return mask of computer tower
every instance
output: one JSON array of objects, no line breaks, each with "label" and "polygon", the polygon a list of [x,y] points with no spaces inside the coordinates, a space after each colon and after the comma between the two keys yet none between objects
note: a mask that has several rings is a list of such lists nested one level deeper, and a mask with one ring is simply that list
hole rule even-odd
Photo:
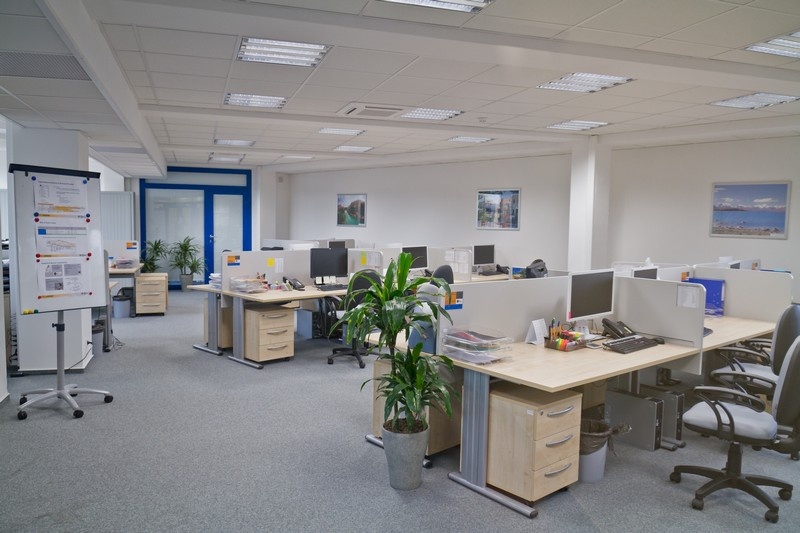
[{"label": "computer tower", "polygon": [[620,434],[614,439],[651,451],[659,449],[661,445],[664,410],[664,400],[642,394],[637,394],[625,391],[610,390],[606,392],[605,417],[613,427],[619,424],[628,424],[631,428],[629,432]]},{"label": "computer tower", "polygon": [[685,396],[683,392],[675,391],[652,385],[640,385],[640,392],[656,398],[661,398],[664,402],[664,413],[662,429],[662,441],[667,440],[681,447],[684,445],[682,438],[682,420],[685,402]]}]

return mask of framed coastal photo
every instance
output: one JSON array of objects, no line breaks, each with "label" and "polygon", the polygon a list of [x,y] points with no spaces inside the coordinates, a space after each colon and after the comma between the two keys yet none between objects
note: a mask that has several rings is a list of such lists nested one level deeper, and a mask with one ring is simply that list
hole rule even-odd
[{"label": "framed coastal photo", "polygon": [[367,194],[337,194],[337,226],[362,227],[366,227],[366,210]]},{"label": "framed coastal photo", "polygon": [[488,190],[479,190],[477,194],[477,229],[519,230],[520,189],[490,189]]},{"label": "framed coastal photo", "polygon": [[713,183],[713,199],[711,229],[711,236],[787,239],[790,187],[790,182],[767,182],[763,183]]}]

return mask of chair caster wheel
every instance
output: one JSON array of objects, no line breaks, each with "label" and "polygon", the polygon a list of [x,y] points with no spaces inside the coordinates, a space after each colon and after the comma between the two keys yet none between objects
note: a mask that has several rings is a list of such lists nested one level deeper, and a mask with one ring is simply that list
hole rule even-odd
[{"label": "chair caster wheel", "polygon": [[790,458],[795,461],[796,461],[800,460],[800,453],[798,452],[794,452],[790,454]]},{"label": "chair caster wheel", "polygon": [[73,412],[73,417],[76,418],[80,418],[82,417],[84,413],[82,410],[78,409],[74,411]]},{"label": "chair caster wheel", "polygon": [[773,523],[777,523],[779,519],[778,511],[774,511],[770,510],[765,513],[765,519],[769,522]]},{"label": "chair caster wheel", "polygon": [[694,498],[692,502],[692,508],[698,510],[703,510],[704,506],[704,502],[702,499]]},{"label": "chair caster wheel", "polygon": [[114,400],[113,395],[107,395],[105,396],[104,397],[104,402],[106,403],[110,403]]},{"label": "chair caster wheel", "polygon": [[332,358],[328,358],[327,361],[328,364],[331,365],[335,362],[333,360]]},{"label": "chair caster wheel", "polygon": [[72,393],[72,392],[68,394],[72,397],[77,397],[78,394],[76,393]]},{"label": "chair caster wheel", "polygon": [[778,494],[779,494],[780,499],[786,501],[790,500],[792,496],[792,491],[787,489],[780,489]]},{"label": "chair caster wheel", "polygon": [[19,411],[17,415],[18,419],[21,420],[25,420],[27,417],[27,413],[24,411]]},{"label": "chair caster wheel", "polygon": [[360,362],[359,364],[359,368],[365,368],[365,364],[364,362]]},{"label": "chair caster wheel", "polygon": [[22,405],[26,403],[27,401],[27,397],[23,396],[22,396],[19,401],[19,404]]},{"label": "chair caster wheel", "polygon": [[670,481],[674,482],[675,483],[679,483],[681,480],[681,474],[678,472],[672,472],[669,476]]}]

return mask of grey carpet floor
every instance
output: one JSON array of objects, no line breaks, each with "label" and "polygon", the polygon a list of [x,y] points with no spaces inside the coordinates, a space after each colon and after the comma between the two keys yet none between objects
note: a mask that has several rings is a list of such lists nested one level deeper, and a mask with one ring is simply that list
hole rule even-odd
[{"label": "grey carpet floor", "polygon": [[[115,401],[106,405],[100,396],[78,397],[85,417],[74,420],[64,402],[55,408],[31,408],[25,422],[15,417],[21,391],[54,385],[55,375],[33,375],[8,379],[11,397],[0,404],[0,532],[284,531],[288,532],[433,531],[675,532],[800,531],[800,496],[781,504],[779,524],[765,523],[763,506],[748,495],[729,489],[708,497],[703,512],[690,509],[694,491],[705,481],[688,475],[678,485],[667,479],[674,464],[725,465],[726,443],[689,434],[685,449],[651,452],[617,443],[617,455],[608,454],[604,478],[597,483],[578,483],[537,503],[538,517],[530,520],[449,480],[447,473],[458,469],[458,448],[433,457],[433,468],[424,470],[422,488],[401,493],[389,487],[383,451],[363,440],[371,424],[371,387],[359,388],[371,375],[371,360],[363,370],[350,358],[326,365],[326,356],[334,343],[324,339],[298,340],[293,360],[276,362],[258,370],[191,348],[203,335],[202,293],[170,293],[167,315],[119,319],[114,321],[114,333],[123,346],[94,358],[85,372],[68,374],[67,382],[111,391]],[[747,449],[744,458],[745,469],[800,483],[800,464],[776,453]]]}]

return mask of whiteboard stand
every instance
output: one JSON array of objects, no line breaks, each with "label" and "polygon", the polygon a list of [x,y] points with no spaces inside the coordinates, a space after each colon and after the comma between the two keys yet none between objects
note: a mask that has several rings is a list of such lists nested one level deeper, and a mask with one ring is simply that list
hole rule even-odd
[{"label": "whiteboard stand", "polygon": [[[104,403],[110,403],[114,397],[107,391],[93,389],[79,388],[76,384],[65,385],[64,342],[65,327],[63,310],[58,310],[57,315],[57,322],[51,325],[56,329],[57,359],[57,389],[39,389],[22,393],[18,410],[18,419],[23,420],[27,418],[26,408],[39,402],[53,398],[59,398],[67,402],[73,410],[73,416],[80,419],[84,414],[73,397],[83,393],[100,394],[104,395]],[[27,401],[27,395],[38,395],[33,400]]]}]

